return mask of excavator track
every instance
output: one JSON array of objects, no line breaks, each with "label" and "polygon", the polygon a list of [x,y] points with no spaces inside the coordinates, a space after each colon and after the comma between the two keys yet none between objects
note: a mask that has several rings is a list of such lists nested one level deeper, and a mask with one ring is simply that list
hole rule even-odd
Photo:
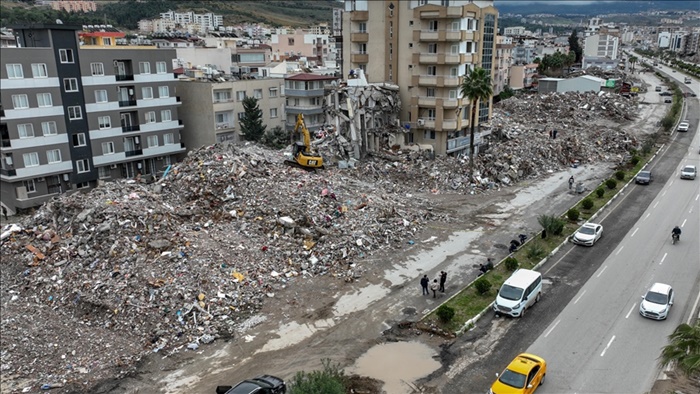
[{"label": "excavator track", "polygon": [[304,166],[300,164],[293,160],[285,160],[284,163],[288,166],[302,169],[308,172],[318,172],[315,170],[324,169],[326,168],[324,166],[318,167],[317,168]]}]

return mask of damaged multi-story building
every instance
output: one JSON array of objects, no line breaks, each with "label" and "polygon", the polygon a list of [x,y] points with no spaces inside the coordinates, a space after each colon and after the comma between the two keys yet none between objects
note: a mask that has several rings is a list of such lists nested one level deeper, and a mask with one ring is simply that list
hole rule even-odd
[{"label": "damaged multi-story building", "polygon": [[[342,69],[346,77],[350,70],[361,69],[370,83],[385,83],[398,86],[401,105],[399,123],[406,128],[403,144],[413,143],[432,146],[436,155],[467,153],[469,148],[470,102],[461,96],[460,89],[463,78],[468,70],[478,66],[487,69],[493,78],[498,12],[493,6],[493,1],[463,0],[415,0],[407,1],[385,0],[346,0],[343,18],[343,40],[344,56]],[[490,118],[492,99],[479,104],[477,124],[486,122]],[[477,134],[475,140],[477,146],[481,136]]]}]

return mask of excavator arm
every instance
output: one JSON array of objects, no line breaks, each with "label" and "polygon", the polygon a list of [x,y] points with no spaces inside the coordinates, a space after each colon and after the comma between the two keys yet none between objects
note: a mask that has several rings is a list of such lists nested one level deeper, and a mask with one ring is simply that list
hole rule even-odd
[{"label": "excavator arm", "polygon": [[304,122],[303,114],[298,114],[296,123],[294,129],[294,134],[301,132],[303,139],[303,145],[296,141],[294,144],[293,161],[287,161],[287,165],[295,165],[307,169],[323,168],[323,158],[317,153],[312,152],[311,147],[310,134]]},{"label": "excavator arm", "polygon": [[299,129],[301,129],[301,133],[303,137],[303,143],[305,148],[304,153],[308,153],[311,151],[310,140],[310,134],[306,126],[304,121],[303,114],[298,114],[296,124],[294,130],[295,134],[299,132]]}]

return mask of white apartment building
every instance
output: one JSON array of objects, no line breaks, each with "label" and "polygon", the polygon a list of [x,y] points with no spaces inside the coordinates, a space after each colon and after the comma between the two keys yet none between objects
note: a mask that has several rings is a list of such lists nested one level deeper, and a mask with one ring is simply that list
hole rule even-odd
[{"label": "white apartment building", "polygon": [[584,38],[584,50],[583,52],[584,56],[595,57],[605,57],[614,60],[618,58],[619,38],[611,35],[603,34],[595,34]]}]

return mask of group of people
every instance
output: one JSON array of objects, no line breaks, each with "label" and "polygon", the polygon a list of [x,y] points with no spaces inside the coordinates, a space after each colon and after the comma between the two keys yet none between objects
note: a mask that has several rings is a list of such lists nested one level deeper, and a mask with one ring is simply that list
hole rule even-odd
[{"label": "group of people", "polygon": [[433,298],[435,298],[438,291],[445,293],[445,286],[447,275],[446,271],[441,271],[439,278],[439,283],[437,278],[431,282],[426,273],[420,281],[423,292],[422,295],[429,295],[431,290],[433,293]]}]

